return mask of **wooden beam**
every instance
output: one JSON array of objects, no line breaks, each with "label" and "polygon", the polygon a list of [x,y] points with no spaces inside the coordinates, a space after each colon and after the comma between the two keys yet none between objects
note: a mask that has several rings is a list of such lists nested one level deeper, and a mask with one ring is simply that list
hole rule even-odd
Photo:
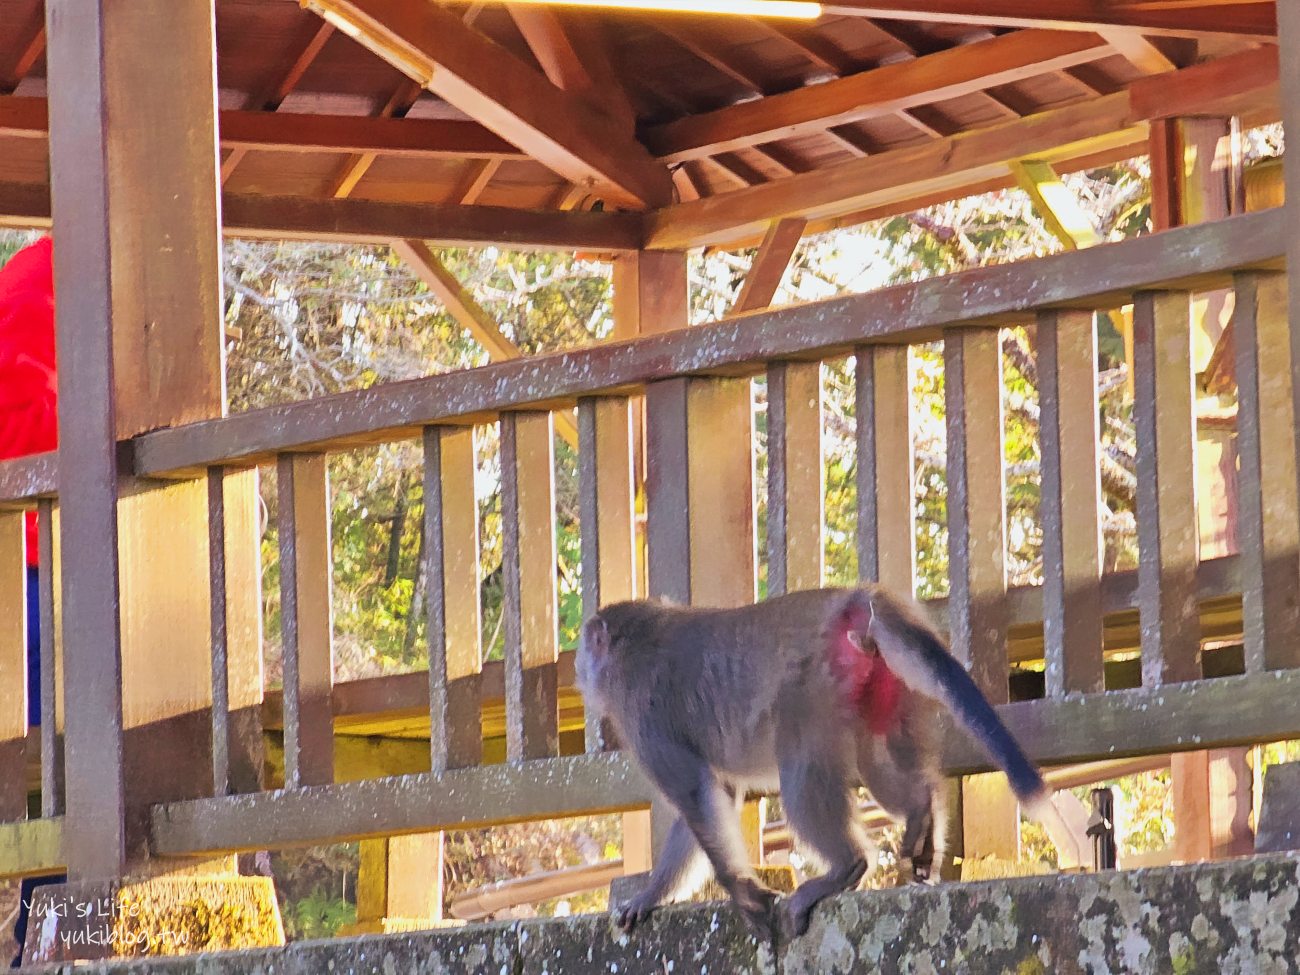
[{"label": "wooden beam", "polygon": [[1128,62],[1145,74],[1159,74],[1179,69],[1179,65],[1169,58],[1163,50],[1153,42],[1136,31],[1120,29],[1106,29],[1099,32]]},{"label": "wooden beam", "polygon": [[732,311],[736,314],[759,310],[771,304],[791,259],[802,238],[806,222],[798,218],[778,221],[771,226],[754,259]]},{"label": "wooden beam", "polygon": [[37,2],[32,5],[30,20],[21,36],[26,39],[20,43],[17,54],[7,71],[0,74],[0,92],[12,92],[27,75],[45,50],[46,42],[44,8],[43,3]]},{"label": "wooden beam", "polygon": [[[525,354],[502,332],[496,322],[423,241],[409,239],[394,242],[392,248],[441,301],[448,312],[484,347],[493,362],[520,358]],[[566,412],[555,415],[555,432],[576,449],[578,445],[578,430],[572,416]]]},{"label": "wooden beam", "polygon": [[885,0],[832,0],[822,5],[825,14],[936,23],[1063,30],[1100,30],[1116,28],[1152,35],[1183,37],[1233,37],[1246,40],[1271,41],[1277,36],[1277,15],[1271,2],[1214,3],[1199,5],[1181,4],[1174,8],[1137,4],[1108,4],[1085,0]]},{"label": "wooden beam", "polygon": [[[638,250],[643,237],[641,214],[626,212],[585,212],[560,213],[489,206],[393,203],[353,199],[327,199],[224,194],[222,207],[223,229],[227,235],[276,240],[345,241],[387,244],[397,239],[416,238],[439,244],[497,246],[525,249],[625,252]],[[49,188],[32,184],[0,184],[0,226],[46,227],[50,225]]]},{"label": "wooden beam", "polygon": [[402,4],[384,0],[308,0],[310,7],[347,26],[358,41],[433,92],[573,183],[601,187],[613,203],[660,206],[672,199],[671,179],[666,169],[651,158],[644,148],[612,121],[572,93],[563,92],[491,39],[466,26],[457,14],[433,4]]},{"label": "wooden beam", "polygon": [[[468,156],[502,159],[523,158],[523,152],[475,122],[452,119],[403,119],[397,116],[415,100],[405,85],[377,117],[228,110],[219,112],[220,141],[223,147],[272,152],[347,153],[369,153],[417,158],[462,158]],[[44,140],[48,133],[48,116],[45,98],[9,95],[0,97],[0,135]]]},{"label": "wooden beam", "polygon": [[1105,53],[1108,44],[1095,34],[1032,30],[1012,33],[862,72],[831,81],[689,117],[648,130],[644,140],[654,153],[669,162],[679,162],[770,141],[822,132],[830,127],[893,114],[903,110],[970,94],[992,86],[1011,83],[1096,59]]},{"label": "wooden beam", "polygon": [[1072,192],[1063,184],[1050,164],[1037,160],[1017,160],[1009,164],[1018,184],[1030,197],[1035,209],[1047,227],[1068,250],[1096,245],[1101,240],[1090,218]]},{"label": "wooden beam", "polygon": [[827,166],[813,173],[784,178],[770,184],[667,207],[650,215],[647,247],[668,249],[728,243],[761,235],[772,219],[797,216],[818,220],[935,193],[956,193],[965,187],[1004,177],[1009,161],[1030,157],[1050,162],[1081,156],[1144,146],[1148,120],[1199,112],[1198,106],[1212,104],[1217,109],[1248,108],[1269,117],[1275,110],[1273,92],[1277,76],[1277,54],[1271,48],[1232,56],[1136,82],[1125,92],[981,128],[945,139]]}]

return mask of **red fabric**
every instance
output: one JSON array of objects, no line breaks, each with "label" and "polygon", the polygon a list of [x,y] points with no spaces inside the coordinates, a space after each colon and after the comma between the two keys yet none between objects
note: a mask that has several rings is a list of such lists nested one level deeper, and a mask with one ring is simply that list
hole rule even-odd
[{"label": "red fabric", "polygon": [[[57,445],[57,394],[55,365],[54,310],[51,239],[46,237],[16,253],[0,270],[0,460],[56,449]],[[27,516],[27,564],[37,564],[35,515]]]}]

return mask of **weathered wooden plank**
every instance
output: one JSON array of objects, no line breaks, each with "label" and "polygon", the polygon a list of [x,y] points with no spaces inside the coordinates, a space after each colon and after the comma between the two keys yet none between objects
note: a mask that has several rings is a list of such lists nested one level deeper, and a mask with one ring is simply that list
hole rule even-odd
[{"label": "weathered wooden plank", "polygon": [[1287,310],[1287,279],[1281,274],[1249,275],[1237,278],[1233,333],[1239,401],[1237,419],[1239,470],[1239,490],[1244,641],[1246,665],[1249,672],[1300,665],[1300,517],[1297,513],[1297,484],[1291,338]]},{"label": "weathered wooden plank", "polygon": [[429,427],[424,436],[424,569],[427,587],[427,629],[429,644],[429,711],[431,718],[431,768],[437,771],[479,764],[483,755],[479,702],[482,661],[479,577],[479,527],[475,483],[476,466],[474,429]]},{"label": "weathered wooden plank", "polygon": [[1200,647],[1195,605],[1195,586],[1198,538],[1195,501],[1194,430],[1188,295],[1184,292],[1142,292],[1135,296],[1134,315],[1136,385],[1134,412],[1137,437],[1137,505],[1143,680],[1147,686],[1194,679],[1200,676]]},{"label": "weathered wooden plank", "polygon": [[768,499],[767,536],[768,565],[768,596],[821,586],[824,564],[824,465],[822,451],[822,414],[821,363],[779,362],[768,366]]},{"label": "weathered wooden plank", "polygon": [[230,744],[227,613],[225,477],[224,469],[216,467],[209,469],[207,485],[208,493],[208,539],[211,657],[211,675],[212,795],[225,796],[230,790]]},{"label": "weathered wooden plank", "polygon": [[856,350],[857,482],[859,575],[864,580],[880,582],[905,595],[915,591],[915,525],[912,420],[908,346],[861,346]]},{"label": "weathered wooden plank", "polygon": [[53,818],[43,818],[7,824],[0,824],[0,877],[51,874],[66,869],[67,859],[65,852],[66,820],[61,815]]},{"label": "weathered wooden plank", "polygon": [[141,436],[134,442],[136,472],[152,476],[205,468],[214,462],[249,465],[271,459],[278,451],[329,443],[364,442],[408,433],[417,437],[424,423],[491,417],[498,409],[570,403],[580,395],[625,391],[678,374],[758,374],[769,360],[788,358],[828,358],[851,353],[861,342],[921,342],[938,338],[943,328],[957,323],[973,326],[1032,323],[1035,308],[1120,306],[1138,289],[1151,286],[1204,287],[1230,283],[1234,269],[1280,267],[1284,214],[1270,211],[1022,263],[978,269],[870,293],[768,311],[640,339],[399,383],[256,411]]},{"label": "weathered wooden plank", "polygon": [[510,761],[558,756],[556,572],[553,428],[550,412],[522,412],[504,414],[501,419],[502,523],[503,601],[506,673],[507,753]]},{"label": "weathered wooden plank", "polygon": [[51,451],[25,457],[0,461],[0,505],[15,502],[26,502],[42,496],[53,496],[57,489],[57,452]]},{"label": "weathered wooden plank", "polygon": [[1103,690],[1101,596],[1102,540],[1098,514],[1101,501],[1099,453],[1099,414],[1096,383],[1097,349],[1094,316],[1087,312],[1050,312],[1040,315],[1037,328],[1041,455],[1041,513],[1043,537],[1045,672],[1048,696]]},{"label": "weathered wooden plank", "polygon": [[281,633],[283,661],[286,787],[293,789],[333,781],[333,724],[331,699],[333,676],[331,589],[330,501],[326,458],[318,453],[281,456],[277,471],[281,596]]},{"label": "weathered wooden plank", "polygon": [[[636,544],[632,447],[633,449],[631,403],[623,397],[580,399],[578,410],[579,440],[579,497],[582,532],[582,593],[584,618],[589,618],[603,605],[636,597]],[[606,741],[594,713],[587,713],[587,751],[602,751]]]},{"label": "weathered wooden plank", "polygon": [[[1300,272],[1300,229],[1295,218],[1300,208],[1300,153],[1284,154],[1282,161],[1284,184],[1281,188],[1289,218],[1284,227],[1283,243],[1289,266],[1292,270],[1287,279],[1287,313],[1289,323],[1300,323]],[[1291,132],[1300,131],[1300,58],[1290,57],[1281,60],[1280,96],[1284,126]],[[1300,41],[1300,10],[1294,4],[1284,4],[1277,12],[1280,43],[1288,45],[1287,50],[1292,52]],[[1300,417],[1300,383],[1294,382],[1294,377],[1300,370],[1300,341],[1292,341],[1290,347],[1290,362],[1292,373],[1293,417]],[[1294,427],[1295,444],[1292,451],[1300,454],[1300,424]]]},{"label": "weathered wooden plank", "polygon": [[20,512],[0,512],[0,823],[26,819],[27,808],[26,741],[28,713],[27,684],[27,575],[25,555],[25,513]]},{"label": "weathered wooden plank", "polygon": [[154,849],[160,856],[310,845],[329,837],[352,838],[465,828],[643,808],[650,803],[654,790],[632,764],[618,754],[580,756],[449,771],[440,775],[428,773],[295,790],[282,790],[253,797],[201,800],[156,807],[151,824]]},{"label": "weathered wooden plank", "polygon": [[1006,644],[1008,615],[1006,597],[1005,484],[1003,454],[1002,368],[999,334],[995,329],[951,331],[944,338],[945,396],[948,453],[949,597],[950,634],[954,652],[970,671],[981,690],[994,704],[1007,701],[1009,668]]}]

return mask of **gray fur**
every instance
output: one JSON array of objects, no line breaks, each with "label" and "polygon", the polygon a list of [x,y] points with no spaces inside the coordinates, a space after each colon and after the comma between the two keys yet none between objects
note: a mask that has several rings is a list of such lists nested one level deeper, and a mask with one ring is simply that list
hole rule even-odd
[{"label": "gray fur", "polygon": [[[875,585],[857,589],[811,589],[736,609],[687,608],[644,601],[620,603],[604,608],[585,625],[576,670],[586,702],[612,723],[619,739],[679,814],[645,890],[617,913],[619,925],[629,931],[660,904],[689,894],[701,848],[756,936],[772,932],[775,896],[758,881],[748,861],[734,809],[746,794],[780,790],[790,826],[827,866],[827,873],[804,883],[785,903],[780,925],[788,936],[803,933],[816,902],[857,885],[875,854],[854,810],[854,789],[861,783],[890,815],[907,825],[900,854],[911,859],[918,879],[930,875],[932,861],[942,858],[944,821],[935,698],[946,697],[929,659],[937,639],[915,610]],[[857,635],[869,652],[881,652],[905,685],[900,725],[886,736],[875,736],[845,702],[831,666],[828,635],[852,601],[866,608],[872,625]]]}]

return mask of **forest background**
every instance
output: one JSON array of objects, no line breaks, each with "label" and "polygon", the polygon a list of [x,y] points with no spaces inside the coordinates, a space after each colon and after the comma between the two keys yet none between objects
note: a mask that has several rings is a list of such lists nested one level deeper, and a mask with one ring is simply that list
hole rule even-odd
[{"label": "forest background", "polygon": [[[486,364],[488,355],[396,254],[385,247],[228,240],[225,245],[225,323],[230,332],[227,374],[231,412]],[[418,444],[401,443],[331,456],[336,681],[427,669],[423,615],[421,458]],[[775,303],[803,302],[1053,253],[1063,248],[1023,191],[1009,189],[803,240],[787,270]],[[606,337],[612,329],[611,267],[562,254],[440,248],[437,255],[522,351],[530,355],[586,345]],[[595,817],[447,834],[447,902],[484,883],[621,856],[620,818]],[[1034,329],[1013,327],[1002,331],[1009,585],[1041,584],[1038,408]],[[918,597],[947,593],[946,470],[942,348],[915,346],[911,355]],[[1134,430],[1122,339],[1110,317],[1097,317],[1106,569],[1136,565]],[[289,937],[322,937],[355,919],[357,843],[248,857],[247,869],[274,874]],[[857,578],[852,358],[825,363],[826,582],[850,583]],[[1145,157],[1064,178],[1104,241],[1150,232],[1150,173]],[[502,652],[500,491],[495,428],[479,428],[477,492],[481,526],[481,598],[485,660]],[[581,617],[576,453],[557,437],[556,465],[559,637],[562,650],[573,649]],[[1172,841],[1168,771],[1163,770],[1115,781],[1121,852],[1157,851]],[[734,303],[755,251],[694,252],[689,261],[691,325],[723,318]],[[280,686],[278,550],[274,469],[264,469],[260,483],[267,516],[262,542],[267,687]],[[765,387],[754,381],[760,596],[764,589]],[[603,892],[518,909],[516,915],[597,909],[603,905]],[[1272,128],[1248,132],[1247,157],[1255,161],[1281,153],[1281,132]],[[1050,844],[1026,823],[1022,856],[1052,859]],[[36,235],[0,230],[0,263]],[[1296,748],[1282,744],[1256,756],[1262,762],[1296,754]]]}]

